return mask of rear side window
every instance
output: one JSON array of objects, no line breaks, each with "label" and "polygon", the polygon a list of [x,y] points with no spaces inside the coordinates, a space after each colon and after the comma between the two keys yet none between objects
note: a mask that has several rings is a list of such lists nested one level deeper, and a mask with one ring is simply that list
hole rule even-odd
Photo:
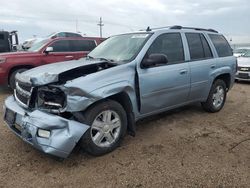
[{"label": "rear side window", "polygon": [[205,59],[212,58],[212,55],[211,50],[203,34],[197,33],[186,33],[186,36],[188,43],[190,54],[191,61],[192,60],[200,60]]},{"label": "rear side window", "polygon": [[157,53],[165,54],[168,58],[168,64],[180,63],[184,61],[184,53],[182,41],[181,36],[179,33],[166,33],[168,34],[163,34],[158,37],[153,43],[150,47],[147,53],[147,57],[148,56],[152,54]]},{"label": "rear side window", "polygon": [[94,40],[72,40],[70,41],[71,45],[72,51],[92,51],[96,46],[96,44]]},{"label": "rear side window", "polygon": [[52,48],[53,46],[53,52],[70,52],[71,50],[69,45],[69,41],[67,40],[60,40],[62,41],[57,41],[50,45]]},{"label": "rear side window", "polygon": [[213,43],[215,47],[219,57],[223,57],[232,56],[233,54],[232,55],[232,50],[229,44],[226,39],[225,39],[223,35],[209,34],[210,39],[211,37],[212,43]]}]

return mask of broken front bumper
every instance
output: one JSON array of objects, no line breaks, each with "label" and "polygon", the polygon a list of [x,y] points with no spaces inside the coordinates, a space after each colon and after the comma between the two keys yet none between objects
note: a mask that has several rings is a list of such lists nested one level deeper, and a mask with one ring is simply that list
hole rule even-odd
[{"label": "broken front bumper", "polygon": [[[69,120],[56,115],[51,114],[47,113],[37,110],[33,111],[29,111],[24,109],[18,105],[13,96],[10,96],[5,100],[4,111],[5,116],[4,117],[6,122],[8,126],[15,134],[34,147],[44,152],[58,157],[65,158],[69,155],[77,143],[86,131],[88,130],[89,126],[78,122],[73,120]],[[38,129],[50,131],[50,135],[49,138],[38,137]]]}]

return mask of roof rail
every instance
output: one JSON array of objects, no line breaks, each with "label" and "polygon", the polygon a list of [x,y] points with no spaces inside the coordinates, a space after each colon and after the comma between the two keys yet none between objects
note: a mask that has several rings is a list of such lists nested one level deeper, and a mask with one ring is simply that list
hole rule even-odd
[{"label": "roof rail", "polygon": [[207,31],[217,33],[219,32],[213,29],[206,29],[202,28],[188,27],[178,26],[180,25],[176,25],[174,26],[169,27],[169,29],[191,29],[201,31]]}]

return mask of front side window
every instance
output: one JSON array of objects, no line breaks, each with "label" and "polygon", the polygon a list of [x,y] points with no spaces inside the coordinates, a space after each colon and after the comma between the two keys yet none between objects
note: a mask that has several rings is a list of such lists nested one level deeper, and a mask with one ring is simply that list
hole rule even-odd
[{"label": "front side window", "polygon": [[190,56],[191,60],[198,60],[207,59],[212,57],[212,53],[210,48],[208,44],[208,43],[203,35],[199,33],[187,33],[185,34],[186,36],[189,48]]},{"label": "front side window", "polygon": [[213,34],[209,34],[210,39],[211,39],[213,44],[214,44],[215,47],[219,57],[224,57],[231,56],[233,55],[232,50],[229,44],[226,39],[225,39],[223,35]]},{"label": "front side window", "polygon": [[53,47],[53,52],[70,52],[71,50],[69,45],[69,41],[67,40],[60,40],[62,41],[57,41],[50,45],[50,47]]},{"label": "front side window", "polygon": [[149,38],[152,35],[148,33],[131,33],[129,34],[119,35],[111,37],[107,39],[99,45],[92,51],[90,52],[88,56],[94,58],[103,58],[107,59],[122,62],[128,62],[134,59],[141,49],[145,43]]},{"label": "front side window", "polygon": [[168,64],[180,63],[184,61],[184,53],[182,41],[180,33],[166,33],[168,34],[163,34],[158,37],[152,44],[149,49],[146,55],[147,56],[151,55],[152,54],[163,54],[167,56],[168,60]]}]

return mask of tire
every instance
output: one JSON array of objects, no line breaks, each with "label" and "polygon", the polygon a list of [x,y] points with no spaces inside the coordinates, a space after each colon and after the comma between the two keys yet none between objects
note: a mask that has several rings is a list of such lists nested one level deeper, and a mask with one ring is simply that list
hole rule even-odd
[{"label": "tire", "polygon": [[18,69],[12,72],[9,77],[9,84],[10,88],[14,90],[16,88],[15,81],[15,77],[17,73],[21,73],[29,69],[23,68],[19,69]]},{"label": "tire", "polygon": [[226,85],[224,81],[219,79],[216,79],[213,84],[209,93],[209,95],[206,102],[201,103],[203,108],[205,111],[213,113],[218,112],[222,109],[225,103],[227,94]]},{"label": "tire", "polygon": [[[99,156],[108,153],[112,151],[119,146],[122,140],[126,133],[127,127],[127,116],[125,111],[121,105],[117,102],[112,100],[108,100],[96,104],[92,106],[85,112],[77,115],[76,119],[81,122],[91,126],[83,136],[79,143],[82,148],[88,153],[95,156]],[[110,122],[110,126],[107,120],[105,123],[105,117],[115,122],[115,123]],[[112,128],[119,125],[120,123],[120,126],[116,128]],[[119,121],[116,120],[119,119]]]}]

